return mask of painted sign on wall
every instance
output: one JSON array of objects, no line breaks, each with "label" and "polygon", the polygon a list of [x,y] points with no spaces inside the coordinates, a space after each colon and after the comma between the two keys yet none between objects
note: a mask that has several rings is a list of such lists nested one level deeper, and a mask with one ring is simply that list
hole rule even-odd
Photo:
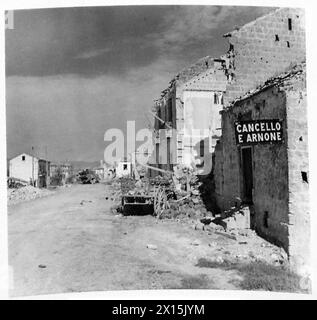
[{"label": "painted sign on wall", "polygon": [[236,143],[239,145],[262,144],[265,143],[283,143],[283,121],[278,119],[271,119],[269,120],[265,120],[243,121],[238,121],[234,123],[235,129]]}]

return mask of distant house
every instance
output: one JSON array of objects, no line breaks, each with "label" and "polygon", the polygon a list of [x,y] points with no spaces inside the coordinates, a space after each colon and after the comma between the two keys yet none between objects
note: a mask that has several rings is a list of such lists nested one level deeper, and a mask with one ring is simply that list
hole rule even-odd
[{"label": "distant house", "polygon": [[104,167],[97,167],[99,168],[94,168],[93,170],[95,174],[100,178],[98,179],[104,179]]},{"label": "distant house", "polygon": [[37,187],[45,187],[49,184],[50,166],[50,162],[47,160],[39,158],[33,155],[25,154],[27,153],[23,153],[13,158],[9,162],[9,177],[20,179],[25,181]]},{"label": "distant house", "polygon": [[113,179],[116,175],[115,170],[116,172],[116,169],[112,167],[105,167],[104,170],[104,179],[109,180]]},{"label": "distant house", "polygon": [[65,183],[68,177],[69,178],[73,173],[73,168],[72,164],[68,163],[52,163],[50,167],[50,177],[54,177],[57,173],[59,169],[61,174],[63,182]]},{"label": "distant house", "polygon": [[127,162],[125,158],[123,161],[119,161],[117,165],[116,172],[116,176],[120,178],[121,177],[128,177],[132,175],[132,163],[128,161]]}]

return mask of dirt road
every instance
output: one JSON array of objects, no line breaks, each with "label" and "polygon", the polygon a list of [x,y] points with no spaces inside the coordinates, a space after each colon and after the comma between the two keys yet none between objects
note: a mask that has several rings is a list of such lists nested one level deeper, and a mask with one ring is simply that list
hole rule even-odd
[{"label": "dirt road", "polygon": [[[236,289],[232,281],[240,278],[235,271],[201,267],[197,266],[197,261],[201,258],[208,258],[218,252],[214,243],[217,239],[202,231],[196,231],[188,225],[169,220],[158,220],[151,216],[117,216],[110,211],[112,201],[106,200],[107,186],[100,184],[93,185],[77,185],[58,191],[52,195],[9,207],[9,263],[13,267],[14,285],[11,289],[12,296],[105,290],[134,289],[183,289],[187,288]],[[222,245],[234,240],[222,238]],[[149,244],[157,248],[146,248]]]}]

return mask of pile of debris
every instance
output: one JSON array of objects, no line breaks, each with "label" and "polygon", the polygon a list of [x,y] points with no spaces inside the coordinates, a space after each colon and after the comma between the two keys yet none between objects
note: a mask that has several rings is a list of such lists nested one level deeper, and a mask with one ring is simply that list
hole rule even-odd
[{"label": "pile of debris", "polygon": [[130,192],[133,192],[136,186],[136,181],[133,179],[129,177],[121,177],[123,178],[119,178],[121,192],[122,194],[126,194]]},{"label": "pile of debris", "polygon": [[28,185],[28,182],[24,180],[12,177],[9,177],[7,180],[7,187],[10,188],[18,188]]},{"label": "pile of debris", "polygon": [[76,177],[77,181],[83,184],[92,184],[97,183],[99,182],[99,178],[92,170],[88,169],[85,169],[79,172],[78,173]]},{"label": "pile of debris", "polygon": [[40,189],[29,185],[27,186],[26,186],[14,189],[8,189],[7,194],[8,205],[16,204],[17,203],[30,200],[41,197],[46,196],[52,193],[53,192],[46,189]]},{"label": "pile of debris", "polygon": [[[143,177],[139,180],[128,177],[113,180],[110,190],[112,200],[117,201],[111,210],[116,216],[127,215],[135,215],[152,214],[159,219],[172,219],[180,223],[190,224],[194,230],[201,231],[211,236],[206,257],[208,263],[214,263],[221,264],[243,262],[268,262],[278,266],[287,264],[288,258],[284,250],[273,245],[263,240],[256,235],[255,231],[250,229],[250,209],[248,205],[243,205],[241,199],[235,198],[233,207],[220,213],[216,210],[206,208],[204,196],[204,192],[209,192],[204,187],[206,183],[197,177],[197,173],[192,169],[178,166],[173,172],[167,172],[152,178]],[[190,244],[196,247],[200,247],[203,253],[204,244],[197,239]],[[156,250],[156,245],[147,245],[149,249]],[[214,255],[210,256],[210,247]],[[196,252],[192,256],[197,257]]]},{"label": "pile of debris", "polygon": [[235,200],[236,206],[220,214],[218,212],[206,207],[204,198],[204,183],[197,177],[197,173],[193,169],[186,167],[178,166],[171,172],[166,172],[153,178],[144,177],[138,180],[128,177],[113,180],[111,190],[111,199],[117,203],[111,208],[114,213],[131,214],[137,215],[146,214],[152,214],[159,219],[174,219],[180,222],[190,222],[195,230],[202,230],[208,232],[224,232],[229,237],[235,238],[235,233],[239,230],[250,230],[250,210],[248,206],[242,206],[240,198]]},{"label": "pile of debris", "polygon": [[207,216],[212,216],[212,213],[207,210],[202,199],[200,189],[201,183],[198,178],[196,173],[193,169],[180,166],[175,167],[173,176],[172,176],[174,188],[174,197],[168,200],[167,208],[160,216],[160,218],[179,218],[177,219],[185,218],[198,219],[203,218]]},{"label": "pile of debris", "polygon": [[162,175],[158,175],[154,178],[143,177],[138,180],[128,177],[116,179],[112,181],[111,194],[111,199],[118,202],[117,211],[122,213],[123,209],[119,207],[124,204],[124,200],[132,201],[131,196],[140,200],[140,197],[144,197],[147,203],[151,199],[153,206],[153,214],[160,219],[179,219],[184,218],[199,219],[208,216],[212,217],[212,213],[207,211],[202,199],[199,188],[201,184],[195,171],[189,168],[178,166],[171,172],[166,172]]}]

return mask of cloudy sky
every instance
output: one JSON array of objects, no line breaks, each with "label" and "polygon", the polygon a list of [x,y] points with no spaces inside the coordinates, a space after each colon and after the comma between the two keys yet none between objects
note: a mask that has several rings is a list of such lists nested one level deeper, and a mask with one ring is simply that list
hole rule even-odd
[{"label": "cloudy sky", "polygon": [[228,46],[223,34],[256,18],[272,10],[264,7],[180,6],[127,6],[116,7],[60,8],[56,9],[24,10],[14,12],[14,30],[6,29],[6,53],[7,145],[8,157],[23,152],[30,152],[32,145],[43,155],[47,145],[49,158],[55,161],[72,160],[81,160],[92,161],[102,159],[107,143],[103,141],[105,131],[110,128],[126,129],[126,120],[135,120],[137,128],[146,127],[148,122],[145,115],[175,74],[198,59],[207,55],[218,57],[227,50]]}]

